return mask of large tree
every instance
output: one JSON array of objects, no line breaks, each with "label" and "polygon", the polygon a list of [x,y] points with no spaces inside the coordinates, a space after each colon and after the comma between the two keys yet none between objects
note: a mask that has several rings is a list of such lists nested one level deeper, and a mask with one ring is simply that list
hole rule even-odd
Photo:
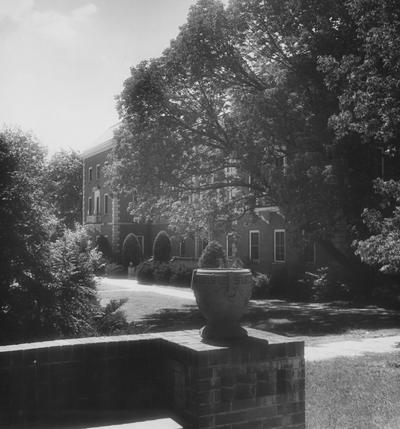
[{"label": "large tree", "polygon": [[[373,179],[378,175],[377,144],[365,145],[362,135],[356,130],[346,134],[338,124],[354,89],[340,80],[343,67],[358,53],[375,49],[363,27],[361,11],[365,3],[377,8],[378,0],[331,0],[322,2],[315,0],[248,0],[234,0],[226,10],[220,1],[200,0],[190,11],[187,22],[162,56],[134,67],[119,98],[119,109],[122,125],[116,136],[117,144],[111,169],[115,189],[136,190],[137,198],[131,209],[136,216],[164,214],[175,225],[192,225],[205,229],[216,219],[231,221],[258,205],[279,205],[289,222],[299,230],[306,231],[322,243],[330,253],[346,265],[348,259],[332,244],[337,231],[347,228],[350,235],[361,223],[361,211],[371,199]],[[387,31],[384,40],[389,40],[395,33]],[[391,1],[391,13],[399,8]],[[382,16],[383,28],[388,21]],[[284,158],[288,165],[282,166]]]},{"label": "large tree", "polygon": [[65,223],[67,227],[72,228],[76,222],[81,222],[82,216],[82,161],[79,155],[73,150],[60,150],[54,154],[48,163],[44,179],[45,194],[49,203],[53,208],[58,219]]}]

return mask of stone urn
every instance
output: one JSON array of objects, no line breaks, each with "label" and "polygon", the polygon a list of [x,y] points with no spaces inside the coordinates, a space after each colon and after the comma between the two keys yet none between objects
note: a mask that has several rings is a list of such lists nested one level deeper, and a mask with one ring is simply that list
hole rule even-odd
[{"label": "stone urn", "polygon": [[192,288],[194,292],[197,303],[201,312],[206,319],[207,323],[200,331],[202,338],[209,340],[232,339],[247,336],[247,331],[240,326],[240,320],[246,310],[252,291],[252,276],[250,270],[244,269],[229,269],[200,268],[193,271],[192,282]]}]

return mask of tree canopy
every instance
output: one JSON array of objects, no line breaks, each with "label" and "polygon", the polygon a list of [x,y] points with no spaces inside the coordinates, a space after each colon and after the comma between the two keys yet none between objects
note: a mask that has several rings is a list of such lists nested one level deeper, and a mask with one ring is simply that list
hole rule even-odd
[{"label": "tree canopy", "polygon": [[233,0],[227,8],[218,0],[200,0],[191,8],[187,21],[176,38],[159,58],[141,63],[131,69],[131,75],[125,82],[118,104],[122,125],[116,134],[117,145],[110,171],[115,190],[135,190],[137,197],[130,208],[137,218],[164,216],[177,228],[205,230],[217,220],[231,222],[257,206],[279,205],[289,223],[331,247],[334,234],[345,225],[349,233],[362,232],[361,212],[373,199],[373,181],[381,172],[381,160],[377,153],[396,152],[399,92],[397,88],[398,58],[397,38],[400,6],[389,0],[305,0],[301,2],[294,0]]},{"label": "tree canopy", "polygon": [[93,247],[83,227],[76,227],[72,230],[66,228],[54,214],[53,208],[49,201],[46,184],[48,174],[45,151],[33,136],[18,130],[5,130],[0,132],[0,324],[0,343],[46,339],[89,334],[95,334],[98,329],[107,329],[108,319],[107,311],[101,308],[95,292],[94,272],[100,261],[100,255]]},{"label": "tree canopy", "polygon": [[71,150],[60,150],[54,154],[48,163],[44,178],[45,195],[49,203],[53,208],[58,219],[62,221],[67,227],[72,228],[76,222],[80,222],[82,217],[82,163],[81,159],[77,153]]}]

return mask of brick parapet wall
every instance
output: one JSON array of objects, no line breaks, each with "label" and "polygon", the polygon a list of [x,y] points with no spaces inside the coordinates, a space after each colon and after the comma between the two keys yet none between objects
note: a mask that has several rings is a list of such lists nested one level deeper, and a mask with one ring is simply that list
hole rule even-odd
[{"label": "brick parapet wall", "polygon": [[175,344],[168,355],[173,360],[169,367],[176,373],[175,385],[180,387],[175,389],[173,383],[167,384],[171,390],[167,396],[171,401],[171,406],[177,414],[183,415],[188,427],[201,428],[241,429],[246,428],[304,428],[305,423],[304,382],[304,342],[266,341],[268,334],[249,329],[250,337],[223,346],[207,345],[197,341],[189,342],[181,346]]},{"label": "brick parapet wall", "polygon": [[303,342],[282,343],[282,338],[271,341],[269,334],[249,329],[249,338],[224,345],[214,345],[201,342],[197,331],[184,331],[128,336],[89,338],[0,347],[0,404],[0,422],[15,423],[27,423],[33,421],[49,421],[62,415],[71,418],[101,411],[117,414],[123,412],[139,413],[144,410],[168,408],[186,428],[222,428],[226,429],[259,428],[304,428],[304,353]]}]

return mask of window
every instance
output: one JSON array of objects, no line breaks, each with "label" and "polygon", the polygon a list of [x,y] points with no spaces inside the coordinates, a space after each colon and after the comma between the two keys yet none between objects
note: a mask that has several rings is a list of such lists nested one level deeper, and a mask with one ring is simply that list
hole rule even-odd
[{"label": "window", "polygon": [[108,194],[105,194],[104,197],[104,214],[108,214],[109,210],[108,206],[109,204],[109,199]]},{"label": "window", "polygon": [[144,252],[144,236],[142,235],[137,235],[138,242],[139,242],[142,254],[143,256]]},{"label": "window", "polygon": [[96,196],[96,215],[100,214],[100,196]]},{"label": "window", "polygon": [[285,230],[281,229],[277,230],[274,230],[274,261],[277,262],[285,262],[286,257],[285,240]]},{"label": "window", "polygon": [[195,257],[199,257],[202,253],[202,252],[207,245],[208,243],[208,239],[204,238],[201,238],[197,236],[195,238],[195,253],[196,251]]},{"label": "window", "polygon": [[91,215],[93,214],[93,201],[91,197],[89,197],[88,200],[88,214]]},{"label": "window", "polygon": [[179,244],[179,253],[180,257],[184,257],[186,252],[185,244],[185,240],[182,239]]},{"label": "window", "polygon": [[88,169],[89,175],[89,181],[92,181],[93,179],[93,171],[92,167],[89,167],[89,171]]},{"label": "window", "polygon": [[100,177],[100,165],[98,165],[100,164],[96,165],[96,179],[99,179]]},{"label": "window", "polygon": [[282,156],[278,156],[275,160],[275,164],[278,169],[284,174],[286,173],[287,165],[287,159],[285,155],[280,155]]},{"label": "window", "polygon": [[249,231],[249,257],[251,262],[254,263],[258,263],[260,259],[260,232],[257,230],[251,230],[253,231]]},{"label": "window", "polygon": [[309,240],[305,242],[304,251],[304,259],[306,263],[311,264],[315,264],[316,262],[316,246],[315,242]]},{"label": "window", "polygon": [[233,233],[229,233],[226,237],[226,253],[228,258],[232,258],[234,255],[233,256],[234,237]]}]

